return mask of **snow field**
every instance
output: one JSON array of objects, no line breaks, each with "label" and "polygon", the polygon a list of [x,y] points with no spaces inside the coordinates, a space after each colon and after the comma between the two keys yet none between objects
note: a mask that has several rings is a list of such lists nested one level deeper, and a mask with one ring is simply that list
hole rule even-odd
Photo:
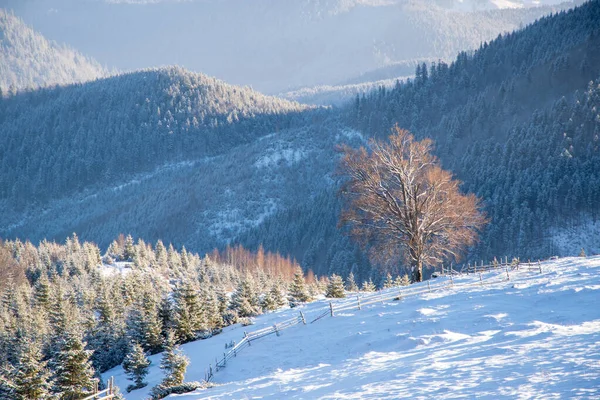
[{"label": "snow field", "polygon": [[[356,304],[356,296],[333,301],[334,307],[346,309],[311,324],[294,326],[282,332],[280,337],[272,335],[253,342],[214,375],[215,387],[168,398],[181,400],[262,398],[326,399],[469,398],[511,399],[600,398],[600,257],[590,258],[568,258],[542,263],[543,271],[510,271],[511,280],[506,282],[506,271],[495,271],[484,275],[484,285],[480,284],[478,275],[454,277],[454,288],[448,287],[448,277],[431,280],[432,293],[427,292],[427,282],[401,289],[422,294],[362,306],[362,310],[342,306]],[[215,337],[186,344],[181,347],[191,360],[186,380],[202,380],[207,367],[225,352],[225,343],[242,339],[244,330],[253,331],[298,315],[299,309],[287,309],[257,317],[255,326],[231,326]],[[147,387],[126,395],[127,399],[144,399],[152,386],[162,379],[159,354],[151,357],[152,362]],[[329,307],[328,300],[320,300],[300,307],[309,322]],[[129,382],[119,366],[104,374],[105,379],[114,374],[116,384],[125,389]],[[399,289],[389,289],[390,294]]]}]

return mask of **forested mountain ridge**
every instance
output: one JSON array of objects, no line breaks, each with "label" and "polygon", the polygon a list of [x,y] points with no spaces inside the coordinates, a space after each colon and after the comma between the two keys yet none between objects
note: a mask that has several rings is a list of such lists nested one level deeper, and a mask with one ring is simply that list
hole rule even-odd
[{"label": "forested mountain ridge", "polygon": [[95,61],[65,46],[61,46],[49,41],[26,25],[22,20],[4,9],[0,8],[0,90],[4,92],[14,92],[18,90],[31,89],[53,85],[87,81],[108,75],[108,71]]},{"label": "forested mountain ridge", "polygon": [[0,188],[0,198],[7,200],[12,204],[24,206],[34,198],[40,203],[51,198],[62,197],[91,185],[112,182],[132,174],[151,170],[166,163],[182,161],[221,153],[230,148],[296,123],[294,115],[308,108],[299,104],[263,95],[246,88],[235,87],[201,74],[191,73],[175,67],[129,73],[82,84],[23,93],[3,99],[0,103],[0,129],[3,133],[0,143]]},{"label": "forested mountain ridge", "polygon": [[[45,237],[62,240],[73,232],[104,247],[117,233],[124,232],[153,241],[160,239],[203,253],[236,241],[254,250],[262,243],[267,250],[289,254],[319,275],[354,272],[358,279],[379,278],[362,253],[335,226],[340,205],[336,198],[335,145],[345,142],[359,146],[370,136],[385,137],[396,122],[420,137],[434,138],[439,159],[463,181],[463,188],[482,197],[491,222],[479,246],[469,251],[470,260],[498,256],[546,257],[559,252],[551,231],[578,225],[597,215],[599,178],[595,137],[598,133],[599,83],[588,83],[600,77],[598,42],[599,3],[595,0],[572,11],[548,17],[518,32],[502,36],[473,53],[461,53],[453,63],[417,68],[415,79],[391,89],[379,89],[340,110],[310,108],[219,83],[204,94],[202,84],[213,79],[176,69],[144,71],[81,85],[18,95],[0,102],[0,126],[8,132],[0,146],[3,172],[3,195],[0,235],[37,241]],[[233,105],[242,97],[249,100],[236,108],[251,110],[236,122],[225,98]],[[25,118],[28,106],[35,117],[35,128]],[[59,127],[69,139],[61,143],[54,127]],[[79,141],[89,129],[91,140]],[[21,134],[41,131],[42,135]]]},{"label": "forested mountain ridge", "polygon": [[61,0],[28,1],[4,0],[5,4],[46,36],[58,41],[64,41],[106,64],[125,70],[144,68],[149,66],[178,64],[195,71],[200,71],[238,85],[249,85],[268,94],[321,85],[340,84],[356,76],[394,63],[426,58],[452,60],[459,51],[476,48],[481,42],[492,39],[500,33],[512,31],[554,11],[572,7],[575,3],[520,9],[505,9],[463,13],[448,10],[427,0],[366,0],[308,0],[304,1],[258,0],[250,2],[244,0],[160,1],[130,2]]},{"label": "forested mountain ridge", "polygon": [[451,65],[440,63],[429,68],[419,67],[413,81],[388,91],[381,90],[358,100],[346,110],[352,126],[367,134],[384,136],[395,123],[421,137],[430,137],[436,141],[437,153],[443,164],[464,181],[463,188],[483,196],[491,222],[476,253],[484,258],[506,253],[535,257],[551,255],[558,250],[549,232],[551,227],[563,227],[581,223],[596,216],[599,210],[598,195],[600,165],[597,142],[600,129],[597,115],[598,103],[598,80],[600,73],[600,1],[591,1],[573,10],[542,19],[523,30],[500,37],[472,54],[461,53]]}]

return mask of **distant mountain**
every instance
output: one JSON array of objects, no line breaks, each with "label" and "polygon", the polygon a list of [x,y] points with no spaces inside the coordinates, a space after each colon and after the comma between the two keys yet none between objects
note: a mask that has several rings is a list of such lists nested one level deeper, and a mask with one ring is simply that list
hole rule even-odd
[{"label": "distant mountain", "polygon": [[178,162],[205,156],[213,156],[272,132],[289,127],[295,123],[294,114],[306,110],[306,106],[261,94],[246,88],[235,87],[201,74],[191,73],[180,68],[173,67],[135,72],[98,80],[80,85],[44,89],[29,93],[18,94],[0,102],[0,143],[1,174],[0,197],[18,203],[35,199],[41,201],[65,196],[91,185],[112,182],[136,173],[146,172],[165,163]]},{"label": "distant mountain", "polygon": [[12,13],[0,8],[0,89],[5,92],[61,84],[68,84],[92,80],[107,75],[108,71],[95,61],[66,46],[62,46],[47,40],[41,35],[33,30]]},{"label": "distant mountain", "polygon": [[[65,42],[107,64],[125,70],[175,64],[211,75],[235,84],[248,85],[267,93],[276,93],[321,85],[338,85],[375,69],[423,58],[450,60],[460,51],[477,48],[482,42],[492,40],[500,34],[522,27],[551,12],[572,7],[572,3],[549,7],[491,10],[464,13],[434,5],[427,0],[305,0],[241,0],[151,1],[5,0],[4,4],[49,38]],[[396,76],[369,80],[390,79]]]},{"label": "distant mountain", "polygon": [[598,140],[600,133],[600,2],[592,1],[572,11],[545,18],[518,32],[504,35],[472,52],[462,52],[451,64],[419,65],[412,80],[387,89],[378,89],[340,109],[310,107],[261,94],[178,68],[141,71],[79,85],[19,94],[0,102],[0,237],[63,239],[74,232],[105,247],[120,231],[152,241],[161,239],[200,253],[233,243],[289,254],[319,275],[353,271],[358,279],[378,278],[377,272],[371,272],[365,256],[336,227],[340,204],[336,194],[338,177],[334,174],[337,157],[335,145],[346,142],[358,146],[371,136],[385,137],[396,122],[419,137],[433,137],[441,162],[464,182],[463,188],[482,197],[491,222],[482,235],[482,243],[469,251],[469,261],[498,256],[545,257],[559,253],[572,253],[593,239],[577,240],[577,236],[597,231],[594,223],[600,215],[600,156]]}]

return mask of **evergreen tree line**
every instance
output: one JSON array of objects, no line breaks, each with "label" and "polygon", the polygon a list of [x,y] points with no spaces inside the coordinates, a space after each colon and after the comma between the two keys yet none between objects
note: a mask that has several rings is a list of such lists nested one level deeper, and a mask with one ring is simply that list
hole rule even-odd
[{"label": "evergreen tree line", "polygon": [[[17,240],[0,242],[0,369],[2,377],[0,396],[19,399],[40,399],[52,396],[62,399],[75,399],[91,391],[100,373],[121,364],[132,378],[131,390],[144,386],[144,378],[149,366],[147,355],[163,352],[165,379],[156,390],[161,393],[167,388],[182,384],[187,362],[176,345],[218,334],[223,327],[265,312],[311,300],[325,292],[329,297],[343,297],[345,288],[354,292],[359,288],[352,275],[344,284],[339,276],[317,278],[311,274],[307,277],[295,261],[261,250],[253,254],[239,246],[202,257],[183,248],[180,252],[158,240],[155,246],[123,235],[111,243],[104,256],[95,244],[80,241],[74,233],[64,244],[42,241],[38,246]],[[363,290],[376,290],[371,280],[363,283]]]}]

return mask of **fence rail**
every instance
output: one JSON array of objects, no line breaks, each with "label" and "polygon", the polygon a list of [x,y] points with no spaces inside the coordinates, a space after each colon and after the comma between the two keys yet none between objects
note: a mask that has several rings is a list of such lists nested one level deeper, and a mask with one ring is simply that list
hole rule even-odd
[{"label": "fence rail", "polygon": [[[450,278],[446,280],[440,280],[436,279],[427,281],[427,287],[414,285],[408,286],[397,286],[388,290],[372,293],[356,295],[356,300],[342,300],[334,305],[332,301],[326,306],[314,310],[310,324],[314,323],[329,315],[333,317],[335,313],[356,309],[360,310],[365,306],[392,300],[398,300],[408,297],[449,290],[459,289],[478,285],[482,286],[503,283],[511,280],[510,271],[519,270],[534,270],[542,273],[542,266],[540,261],[523,263],[518,259],[513,259],[509,264],[507,256],[504,261],[495,261],[489,264],[471,265],[463,266],[460,271],[454,270],[452,266],[442,270],[442,276]],[[244,338],[227,352],[223,354],[223,358],[215,360],[215,370],[210,364],[204,379],[208,382],[213,379],[214,373],[226,367],[228,361],[243,349],[250,346],[251,342],[272,334],[279,336],[279,332],[283,330],[301,323],[306,324],[305,316],[300,310],[300,315],[265,328],[250,332],[244,332]],[[476,282],[460,283],[454,283],[454,277],[459,277],[466,274],[478,274],[480,280]],[[496,270],[506,270],[506,277],[494,275],[484,277],[483,274]]]},{"label": "fence rail", "polygon": [[94,393],[86,397],[79,399],[80,400],[106,400],[113,399],[116,395],[114,388],[114,377],[110,377],[107,383],[107,388],[101,391],[98,391],[98,380],[95,381],[95,386],[93,390]]},{"label": "fence rail", "polygon": [[244,332],[244,338],[232,347],[228,352],[224,353],[222,358],[215,360],[215,368],[214,370],[210,364],[205,374],[205,381],[209,382],[214,378],[214,373],[226,367],[227,363],[231,358],[236,357],[239,352],[243,349],[250,346],[251,342],[272,334],[279,336],[280,332],[295,325],[302,324],[306,324],[305,315],[300,311],[298,316],[273,325],[274,326],[267,327],[251,332]]}]

